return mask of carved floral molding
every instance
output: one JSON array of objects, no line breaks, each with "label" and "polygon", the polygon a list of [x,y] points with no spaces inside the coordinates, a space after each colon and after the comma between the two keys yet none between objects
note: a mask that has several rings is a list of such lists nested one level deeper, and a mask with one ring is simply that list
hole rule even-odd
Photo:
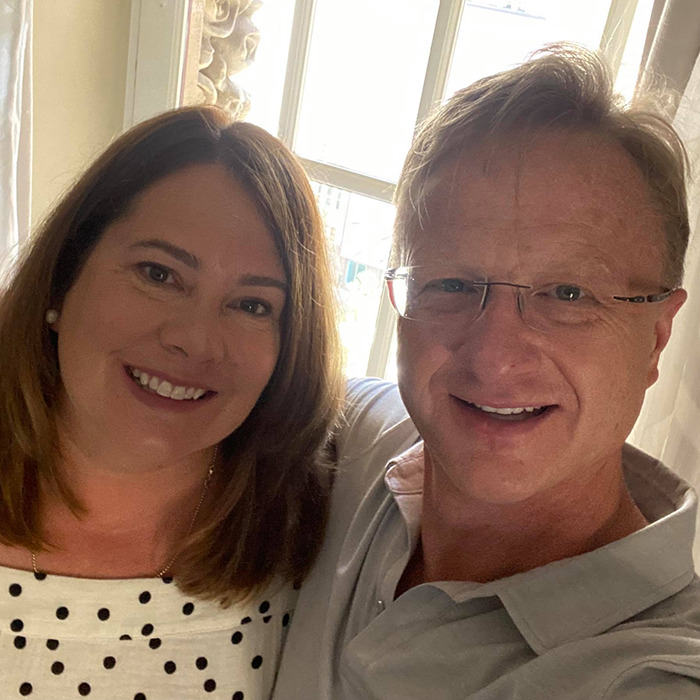
[{"label": "carved floral molding", "polygon": [[193,0],[190,18],[187,57],[187,65],[185,71],[184,104],[215,104],[226,110],[236,119],[243,119],[250,109],[250,96],[231,78],[253,62],[259,41],[259,33],[251,16],[263,5],[262,0]]}]

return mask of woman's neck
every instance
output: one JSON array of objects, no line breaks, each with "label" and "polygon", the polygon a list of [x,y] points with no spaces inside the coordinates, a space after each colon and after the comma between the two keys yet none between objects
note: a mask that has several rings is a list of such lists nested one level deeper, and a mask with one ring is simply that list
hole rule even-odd
[{"label": "woman's neck", "polygon": [[[114,466],[103,460],[88,456],[70,446],[65,451],[61,467],[66,482],[82,507],[81,513],[73,513],[56,494],[45,490],[42,494],[42,535],[51,548],[36,555],[37,567],[40,571],[71,576],[103,578],[125,578],[157,575],[166,567],[191,530],[194,515],[205,499],[207,476],[212,458],[212,454],[197,454],[181,461],[161,465],[145,460],[126,471],[120,465]],[[31,566],[31,556],[26,552],[27,560]]]}]

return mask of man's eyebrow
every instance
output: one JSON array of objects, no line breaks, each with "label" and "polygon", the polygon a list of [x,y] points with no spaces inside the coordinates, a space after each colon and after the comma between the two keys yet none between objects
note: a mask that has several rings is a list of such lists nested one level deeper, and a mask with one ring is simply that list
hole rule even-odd
[{"label": "man's eyebrow", "polygon": [[240,280],[241,284],[248,286],[263,286],[274,287],[279,289],[286,293],[287,291],[287,284],[279,279],[267,276],[253,275],[243,275]]},{"label": "man's eyebrow", "polygon": [[166,241],[159,239],[147,239],[135,243],[130,246],[132,248],[153,248],[161,250],[192,269],[200,269],[200,261],[196,256],[181,248]]}]

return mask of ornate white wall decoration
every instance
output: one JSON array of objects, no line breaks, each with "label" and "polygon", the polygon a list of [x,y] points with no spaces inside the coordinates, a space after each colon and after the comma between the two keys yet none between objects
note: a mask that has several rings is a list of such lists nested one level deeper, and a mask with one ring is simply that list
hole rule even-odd
[{"label": "ornate white wall decoration", "polygon": [[251,16],[262,6],[262,0],[193,0],[190,18],[184,97],[185,104],[215,104],[226,110],[236,119],[244,119],[250,108],[250,96],[231,79],[254,60],[259,40],[259,33]]}]

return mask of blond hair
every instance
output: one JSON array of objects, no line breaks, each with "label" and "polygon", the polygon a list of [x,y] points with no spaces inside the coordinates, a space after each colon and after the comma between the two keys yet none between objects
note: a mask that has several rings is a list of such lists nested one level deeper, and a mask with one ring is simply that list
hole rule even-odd
[{"label": "blond hair", "polygon": [[192,164],[219,163],[249,192],[272,234],[288,280],[288,297],[281,323],[281,348],[274,373],[249,417],[220,444],[216,505],[186,542],[178,558],[177,583],[189,594],[230,600],[247,595],[274,579],[297,581],[307,573],[320,546],[327,515],[328,472],[323,450],[339,407],[342,387],[334,294],[324,231],[309,182],[296,158],[279,140],[252,124],[231,122],[223,111],[212,107],[178,109],[147,121],[119,138],[71,188],[23,253],[11,283],[0,300],[0,398],[0,538],[5,544],[38,549],[44,545],[40,532],[39,489],[50,488],[77,512],[81,505],[60,475],[56,411],[62,386],[54,338],[43,319],[48,308],[59,308],[106,227],[126,213],[135,197],[160,178]]},{"label": "blond hair", "polygon": [[606,64],[599,54],[572,44],[550,45],[535,53],[530,60],[513,69],[487,77],[458,92],[426,119],[418,130],[404,165],[395,194],[397,213],[392,260],[401,265],[407,243],[405,236],[413,217],[421,218],[426,180],[449,158],[478,148],[485,143],[497,148],[499,140],[513,135],[532,134],[550,129],[595,132],[619,144],[632,158],[642,173],[663,219],[666,238],[666,281],[672,288],[681,284],[683,273],[683,264],[689,236],[686,190],[687,155],[680,139],[667,119],[646,107],[653,96],[637,96],[631,105],[627,105],[614,93],[612,77]]}]

